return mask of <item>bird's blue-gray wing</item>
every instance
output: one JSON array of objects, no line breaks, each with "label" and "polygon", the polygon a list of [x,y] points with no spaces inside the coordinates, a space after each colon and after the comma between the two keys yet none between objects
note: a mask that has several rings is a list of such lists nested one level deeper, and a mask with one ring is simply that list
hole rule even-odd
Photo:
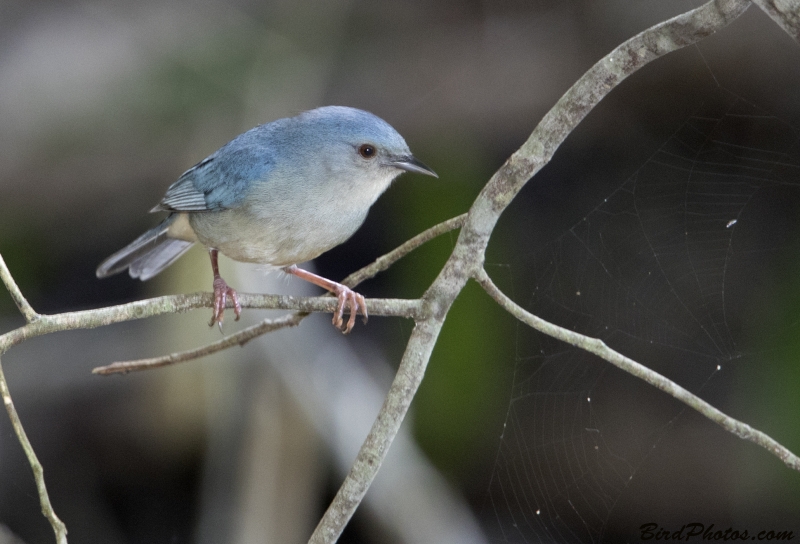
[{"label": "bird's blue-gray wing", "polygon": [[210,211],[235,208],[243,201],[253,184],[266,180],[274,166],[271,150],[263,145],[233,145],[229,144],[183,173],[177,181],[170,186],[162,200],[152,211]]}]

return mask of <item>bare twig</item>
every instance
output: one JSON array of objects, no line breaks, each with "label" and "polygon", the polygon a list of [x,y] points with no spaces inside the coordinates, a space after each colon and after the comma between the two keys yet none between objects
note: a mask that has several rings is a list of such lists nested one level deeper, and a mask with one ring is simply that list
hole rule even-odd
[{"label": "bare twig", "polygon": [[[29,324],[0,336],[0,355],[11,347],[33,337],[57,331],[92,328],[130,320],[209,307],[213,304],[212,295],[208,293],[167,296],[105,308],[52,315],[40,315],[35,312],[22,294],[0,255],[0,278]],[[206,346],[157,358],[115,363],[94,369],[95,374],[109,374],[158,367],[198,358],[237,345],[242,345],[256,337],[277,329],[296,325],[311,312],[333,312],[337,303],[332,297],[293,297],[270,295],[240,294],[240,304],[248,308],[292,309],[300,311],[281,318],[266,320]],[[66,543],[66,528],[55,514],[50,503],[43,476],[43,470],[28,440],[15,409],[0,365],[0,390],[16,433],[27,455],[35,476],[43,511],[56,533],[58,544]],[[352,287],[386,269],[413,250],[430,240],[463,225],[465,214],[435,225],[345,279],[342,283]],[[370,299],[370,311],[371,315],[392,315],[416,318],[421,305],[420,301]]]},{"label": "bare twig", "polygon": [[67,544],[67,530],[65,525],[58,517],[52,507],[44,480],[44,469],[39,461],[27,436],[14,406],[3,370],[1,361],[0,363],[0,393],[12,424],[12,426],[23,449],[33,472],[43,514],[50,523],[55,533],[57,544]]},{"label": "bare twig", "polygon": [[378,258],[374,262],[346,277],[341,283],[352,288],[364,281],[373,277],[379,273],[386,270],[392,265],[415,249],[440,235],[462,227],[467,218],[467,214],[462,214],[438,224],[424,231],[405,242],[390,252]]},{"label": "bare twig", "polygon": [[545,116],[528,139],[493,176],[472,205],[453,252],[437,278],[422,298],[424,306],[411,337],[399,369],[383,407],[359,453],[353,467],[310,539],[310,543],[331,543],[337,540],[373,480],[404,417],[423,375],[447,312],[469,277],[480,272],[490,236],[499,217],[527,181],[547,163],[564,140],[596,104],[626,77],[651,61],[667,53],[692,44],[723,28],[742,13],[750,5],[748,0],[713,0],[699,8],[654,26],[625,42],[597,63],[577,81]]},{"label": "bare twig", "polygon": [[768,14],[782,29],[800,43],[800,0],[752,0],[755,4]]},{"label": "bare twig", "polygon": [[[593,66],[559,101],[542,120],[528,139],[491,178],[473,204],[468,214],[452,220],[452,228],[462,226],[455,248],[439,275],[420,300],[370,300],[372,314],[412,316],[416,323],[396,376],[382,408],[349,474],[311,538],[311,542],[335,542],[362,499],[385,457],[421,381],[443,323],[453,302],[471,276],[478,278],[487,290],[493,285],[482,267],[486,247],[499,217],[520,190],[551,158],[563,141],[600,100],[629,75],[656,58],[696,42],[725,27],[748,7],[748,0],[713,0],[699,8],[654,26],[625,42]],[[30,337],[60,330],[96,327],[122,321],[210,306],[211,295],[206,293],[165,297],[102,309],[51,316],[38,316],[22,297],[3,263],[0,270],[3,279],[29,323],[0,337],[0,353]],[[770,450],[792,468],[798,469],[797,458],[767,436],[707,406],[697,405],[697,409],[727,429]],[[600,341],[584,337],[578,345],[602,354],[614,363],[678,398],[691,394],[663,377],[642,371],[647,369],[611,350]],[[293,309],[303,312],[333,310],[336,301],[326,297],[312,298],[279,297],[263,295],[241,295],[245,307]],[[756,0],[786,28],[796,28],[797,8],[784,9],[771,0]],[[248,332],[240,337],[233,336],[216,343],[227,346],[249,339]],[[13,406],[0,368],[0,382],[6,406]],[[373,275],[395,261],[373,263]],[[498,291],[498,302],[515,309],[513,303]],[[398,247],[396,259],[406,254]],[[216,345],[193,351],[217,349]],[[787,0],[787,5],[795,5],[798,0]],[[527,324],[530,315],[520,314]],[[181,358],[183,354],[173,354],[170,358]],[[31,461],[35,473],[38,462]]]},{"label": "bare twig", "polygon": [[[0,277],[29,321],[27,325],[0,335],[0,355],[12,347],[32,337],[59,331],[95,328],[115,323],[167,314],[180,313],[193,309],[213,307],[213,295],[209,293],[199,293],[164,296],[110,307],[51,315],[39,315],[31,308],[17,286],[0,255]],[[460,227],[465,219],[466,214],[445,221],[426,230],[362,269],[348,276],[342,283],[351,287],[370,278],[383,271],[410,252],[433,238]],[[242,307],[254,309],[276,309],[297,310],[303,313],[316,312],[332,313],[336,307],[336,301],[330,297],[298,297],[244,293],[239,295]],[[370,299],[370,314],[387,316],[414,317],[420,304],[416,301],[390,299]],[[253,339],[245,334],[246,340]],[[265,322],[264,329],[270,328]]]},{"label": "bare twig", "polygon": [[[210,344],[200,347],[159,357],[113,363],[93,369],[92,373],[104,375],[156,368],[203,357],[237,345],[241,346],[257,337],[279,329],[298,325],[309,313],[298,312],[278,319],[269,319]],[[429,228],[368,265],[345,278],[342,283],[351,288],[387,269],[397,261],[418,247],[442,234],[461,227],[466,217],[465,213]]]},{"label": "bare twig", "polygon": [[[214,296],[210,293],[194,293],[190,294],[165,296],[103,308],[50,315],[41,314],[37,320],[24,326],[0,335],[0,355],[12,347],[30,338],[54,332],[70,330],[95,328],[112,324],[166,314],[179,313],[195,309],[212,307]],[[331,313],[335,310],[337,301],[329,297],[299,297],[257,294],[240,294],[239,298],[242,307],[254,309],[273,309],[296,310],[303,312],[316,312]],[[415,300],[389,299],[370,299],[370,314],[383,316],[414,317],[419,310],[420,303]]]},{"label": "bare twig", "polygon": [[608,347],[602,340],[585,336],[548,322],[530,313],[515,303],[494,284],[483,268],[476,275],[476,280],[496,302],[518,320],[547,335],[594,354],[630,374],[641,379],[679,400],[742,439],[748,440],[764,448],[779,458],[790,468],[800,471],[800,458],[766,434],[740,421],[725,414],[697,396],[660,374]]},{"label": "bare twig", "polygon": [[242,346],[251,340],[266,333],[299,324],[308,313],[293,313],[276,319],[268,319],[210,344],[197,348],[158,357],[131,361],[117,362],[104,366],[97,367],[92,370],[92,374],[106,375],[157,368],[200,358],[223,350],[236,345]]},{"label": "bare twig", "polygon": [[25,318],[28,323],[38,320],[39,316],[33,309],[21,292],[9,271],[1,255],[0,256],[0,280],[3,282],[18,308]]}]

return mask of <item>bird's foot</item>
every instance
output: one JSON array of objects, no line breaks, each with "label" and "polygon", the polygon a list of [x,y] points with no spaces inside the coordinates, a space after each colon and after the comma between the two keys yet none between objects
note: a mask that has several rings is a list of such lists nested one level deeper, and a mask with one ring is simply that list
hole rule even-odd
[{"label": "bird's foot", "polygon": [[213,326],[216,323],[222,331],[223,316],[227,301],[229,295],[233,303],[233,307],[235,315],[235,320],[239,321],[241,313],[241,306],[239,301],[237,292],[227,284],[222,277],[216,276],[213,281],[214,299],[214,305],[213,314],[209,326]]},{"label": "bird's foot", "polygon": [[[355,323],[356,316],[360,311],[364,317],[364,324],[368,319],[368,313],[366,305],[365,298],[348,287],[320,276],[299,268],[295,264],[284,268],[285,272],[291,274],[323,288],[337,296],[338,302],[337,308],[333,315],[332,323],[345,334],[349,333],[353,328]],[[344,322],[343,317],[345,310],[349,304],[349,318],[347,322]]]},{"label": "bird's foot", "polygon": [[[332,322],[334,326],[341,330],[344,334],[348,334],[352,329],[355,323],[356,316],[360,311],[364,318],[365,325],[368,319],[368,313],[365,298],[351,289],[343,285],[336,283],[332,291],[337,297],[338,301],[337,310],[334,312]],[[349,318],[345,325],[343,319],[344,312],[347,305],[349,305]]]}]

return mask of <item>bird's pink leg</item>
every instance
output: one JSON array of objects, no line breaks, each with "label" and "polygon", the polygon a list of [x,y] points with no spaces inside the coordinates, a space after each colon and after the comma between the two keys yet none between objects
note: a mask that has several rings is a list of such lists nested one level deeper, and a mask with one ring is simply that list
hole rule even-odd
[{"label": "bird's pink leg", "polygon": [[220,276],[218,264],[218,250],[214,249],[209,249],[209,251],[214,279],[213,278],[214,305],[213,314],[209,326],[213,326],[216,322],[222,329],[223,316],[228,296],[230,296],[234,306],[235,320],[239,320],[241,313],[241,306],[239,301],[237,292],[232,288],[228,286],[224,279]]},{"label": "bird's pink leg", "polygon": [[[334,312],[332,321],[333,325],[340,329],[346,334],[351,331],[355,323],[356,316],[360,311],[364,317],[364,322],[367,323],[368,315],[365,298],[351,289],[343,285],[299,268],[295,264],[282,269],[287,273],[291,274],[325,289],[336,295],[338,300],[337,310]],[[349,318],[345,326],[343,322],[343,314],[347,305],[349,305]]]}]

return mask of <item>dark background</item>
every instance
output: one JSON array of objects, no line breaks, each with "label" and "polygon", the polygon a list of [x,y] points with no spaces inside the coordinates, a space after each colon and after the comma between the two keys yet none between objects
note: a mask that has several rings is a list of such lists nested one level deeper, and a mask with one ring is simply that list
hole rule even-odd
[{"label": "dark background", "polygon": [[[210,270],[199,248],[153,282],[139,283],[123,275],[99,282],[93,274],[97,263],[157,221],[146,213],[180,173],[239,133],[261,123],[328,103],[370,110],[393,124],[440,180],[406,174],[375,204],[366,223],[350,241],[317,259],[318,272],[338,280],[424,229],[465,211],[490,175],[526,138],[540,118],[585,70],[622,41],[653,24],[699,5],[690,1],[312,2],[4,2],[0,11],[0,253],[36,311],[54,313],[210,288]],[[718,36],[654,62],[619,86],[585,121],[502,217],[489,248],[486,268],[508,295],[541,316],[604,340],[798,452],[798,408],[798,152],[800,48],[764,14],[753,7]],[[640,524],[654,522],[673,530],[694,522],[749,531],[793,529],[799,535],[800,477],[766,452],[733,436],[657,391],[599,361],[537,336],[505,315],[473,284],[459,297],[450,314],[407,425],[437,470],[465,500],[489,542],[636,541]],[[158,355],[216,340],[220,334],[204,329],[205,313],[33,339],[2,357],[17,408],[43,464],[56,510],[70,529],[70,542],[204,542],[215,517],[209,481],[224,479],[234,491],[250,477],[239,456],[211,464],[213,444],[246,441],[244,430],[215,428],[215,412],[236,403],[244,421],[264,407],[235,400],[259,396],[241,385],[261,362],[251,348],[166,370],[108,380],[90,375],[90,368],[116,360]],[[308,503],[292,521],[298,536],[247,536],[231,521],[219,537],[227,542],[304,541],[341,481],[326,445],[290,413],[300,411],[288,401],[275,417],[285,434],[308,442]],[[7,420],[0,425],[0,521],[26,542],[46,542],[53,537],[40,513],[31,474]],[[416,297],[429,285],[454,244],[454,234],[431,243],[360,289],[367,297]],[[377,353],[396,367],[412,324],[376,317],[348,338],[365,361]],[[404,541],[367,508],[359,512],[341,542]],[[692,171],[713,173],[698,190],[661,166],[682,152],[695,159]],[[9,296],[0,294],[0,331],[22,324]],[[270,502],[247,513],[228,503],[230,519],[268,517],[280,509]],[[744,151],[733,158],[706,144],[722,139]],[[691,134],[704,134],[696,148],[680,148]],[[287,397],[273,375],[270,396]],[[228,368],[239,368],[239,381],[225,382]],[[737,218],[735,236],[724,225]],[[686,234],[669,240],[673,227]]]}]

